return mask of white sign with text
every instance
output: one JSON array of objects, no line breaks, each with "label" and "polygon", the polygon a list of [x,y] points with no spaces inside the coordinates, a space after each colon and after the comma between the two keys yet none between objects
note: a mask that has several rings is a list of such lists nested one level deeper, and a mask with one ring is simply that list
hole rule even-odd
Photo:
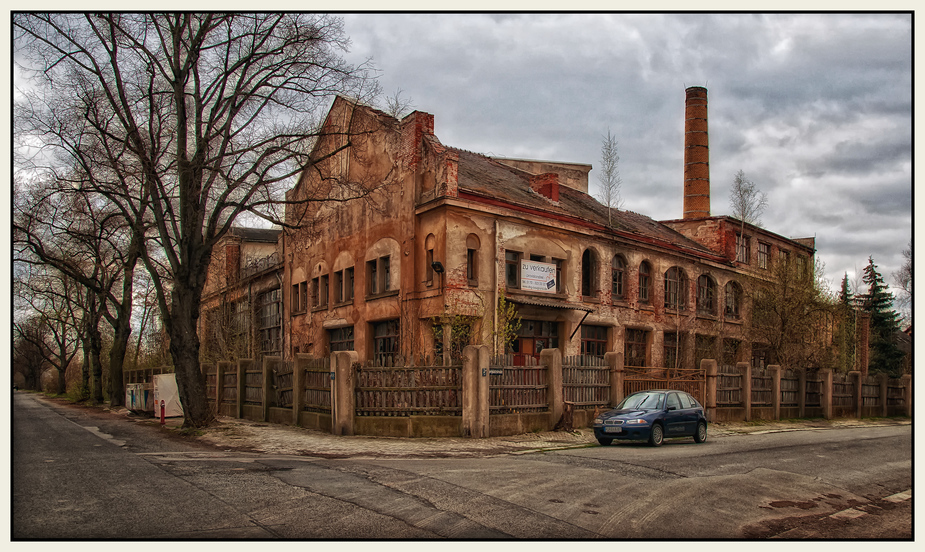
[{"label": "white sign with text", "polygon": [[556,265],[551,263],[546,263],[534,261],[521,260],[521,289],[527,291],[532,291],[548,293],[556,293]]}]

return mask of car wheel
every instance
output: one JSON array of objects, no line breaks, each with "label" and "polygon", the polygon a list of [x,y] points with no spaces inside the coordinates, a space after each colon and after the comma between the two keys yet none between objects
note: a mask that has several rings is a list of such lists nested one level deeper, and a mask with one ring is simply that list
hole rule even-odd
[{"label": "car wheel", "polygon": [[654,424],[651,430],[649,441],[650,445],[657,447],[662,445],[664,438],[663,429],[660,424]]},{"label": "car wheel", "polygon": [[706,441],[707,437],[707,427],[705,422],[699,422],[698,424],[696,433],[694,435],[694,441],[697,443],[702,443]]},{"label": "car wheel", "polygon": [[603,437],[597,439],[601,446],[610,446],[613,440],[612,438],[603,438]]}]

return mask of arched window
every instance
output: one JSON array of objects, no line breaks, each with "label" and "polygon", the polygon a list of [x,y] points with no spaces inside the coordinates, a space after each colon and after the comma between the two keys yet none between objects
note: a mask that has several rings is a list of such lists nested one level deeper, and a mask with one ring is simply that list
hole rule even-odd
[{"label": "arched window", "polygon": [[582,256],[581,276],[582,274],[581,292],[583,297],[591,297],[595,296],[598,287],[597,282],[598,262],[596,253],[591,248],[587,248]]},{"label": "arched window", "polygon": [[713,279],[708,275],[704,274],[698,278],[697,287],[697,311],[702,314],[712,315],[716,315],[716,285]]},{"label": "arched window", "polygon": [[682,311],[687,309],[687,277],[683,270],[678,267],[673,267],[666,271],[664,278],[665,296],[664,306],[667,308]]},{"label": "arched window", "polygon": [[638,302],[643,303],[649,303],[651,294],[651,268],[648,262],[645,261],[640,264],[638,281],[639,279]]},{"label": "arched window", "polygon": [[621,255],[614,255],[612,262],[612,298],[615,300],[621,300],[624,298],[625,288],[625,281],[626,263],[624,259]]},{"label": "arched window", "polygon": [[731,281],[726,284],[724,292],[725,298],[725,307],[724,312],[726,317],[736,319],[740,318],[740,310],[742,294],[740,286],[735,281]]}]

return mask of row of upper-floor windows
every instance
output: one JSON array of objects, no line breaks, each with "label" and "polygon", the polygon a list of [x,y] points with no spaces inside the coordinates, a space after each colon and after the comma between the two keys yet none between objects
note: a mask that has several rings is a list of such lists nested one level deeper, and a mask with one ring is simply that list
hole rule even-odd
[{"label": "row of upper-floor windows", "polygon": [[[736,261],[748,265],[752,263],[751,247],[752,237],[738,233],[736,235]],[[760,241],[757,241],[757,268],[764,270],[769,270],[772,266],[772,244]],[[808,275],[807,271],[809,267],[808,257],[801,255],[795,255],[796,269],[800,275]],[[789,263],[792,257],[791,252],[778,246],[777,251],[777,256],[778,262],[785,263]]]},{"label": "row of upper-floor windows", "polygon": [[[686,272],[682,268],[675,266],[668,269],[662,276],[664,308],[683,311],[689,310],[689,283]],[[581,276],[580,289],[582,297],[587,300],[597,300],[603,288],[598,280],[600,273],[597,256],[591,249],[586,249],[582,256],[580,269]],[[699,314],[716,315],[720,304],[720,298],[717,284],[712,276],[704,274],[698,277],[696,291],[696,308]],[[629,267],[625,258],[618,254],[612,258],[610,275],[611,299],[615,302],[630,301]],[[654,299],[654,286],[657,281],[651,265],[647,260],[638,264],[635,302],[649,305]],[[740,316],[742,297],[742,288],[736,281],[729,281],[724,285],[722,298],[723,312],[727,317],[736,318]],[[524,254],[518,251],[506,250],[505,255],[507,289],[520,289],[520,265]],[[563,293],[562,276],[565,260],[530,254],[530,260],[555,264],[555,287],[557,293]]]},{"label": "row of upper-floor windows", "polygon": [[[328,274],[323,274],[309,280],[291,284],[291,314],[301,314],[310,309],[326,308],[331,302],[335,305],[352,303],[355,295],[355,267],[347,267]],[[390,295],[394,291],[392,283],[391,270],[391,256],[383,256],[366,262],[366,287],[365,294],[367,298],[373,298],[385,295]]]}]

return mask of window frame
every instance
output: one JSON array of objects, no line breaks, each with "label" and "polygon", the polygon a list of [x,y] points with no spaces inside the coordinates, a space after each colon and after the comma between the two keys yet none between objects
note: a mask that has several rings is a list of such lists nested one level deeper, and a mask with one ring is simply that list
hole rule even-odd
[{"label": "window frame", "polygon": [[652,271],[651,264],[647,261],[642,261],[639,266],[638,275],[638,282],[637,301],[640,303],[649,304],[651,303],[652,289]]},{"label": "window frame", "polygon": [[698,277],[697,286],[697,313],[704,315],[715,316],[717,311],[717,288],[715,280],[709,274],[703,274]]},{"label": "window frame", "polygon": [[627,263],[624,257],[619,254],[615,254],[612,260],[611,267],[612,300],[624,300],[626,293],[626,281]]},{"label": "window frame", "polygon": [[678,266],[672,266],[664,273],[664,309],[682,312],[688,311],[688,280],[685,271]]},{"label": "window frame", "polygon": [[[649,330],[634,328],[625,328],[624,351],[625,366],[638,367],[645,367],[648,362]],[[639,358],[638,352],[641,352],[642,364],[633,364],[631,361]],[[638,354],[630,354],[634,352]]]}]

